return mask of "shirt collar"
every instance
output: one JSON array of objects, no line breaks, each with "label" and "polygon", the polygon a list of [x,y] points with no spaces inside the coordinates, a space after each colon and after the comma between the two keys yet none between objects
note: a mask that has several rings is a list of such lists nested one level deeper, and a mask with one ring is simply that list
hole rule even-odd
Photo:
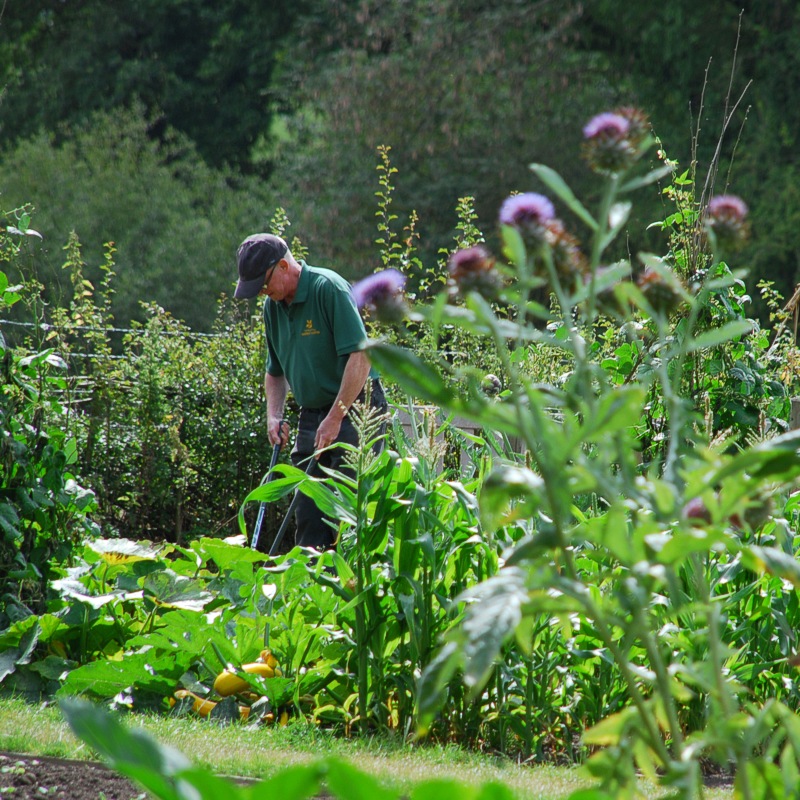
[{"label": "shirt collar", "polygon": [[308,298],[310,282],[310,277],[307,264],[304,260],[300,260],[301,272],[298,281],[298,283],[292,303],[294,305],[305,302]]}]

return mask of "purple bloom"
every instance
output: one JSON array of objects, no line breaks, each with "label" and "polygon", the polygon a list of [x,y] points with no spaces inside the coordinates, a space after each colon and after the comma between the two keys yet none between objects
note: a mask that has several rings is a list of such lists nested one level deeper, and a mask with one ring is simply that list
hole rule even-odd
[{"label": "purple bloom", "polygon": [[734,195],[716,195],[709,200],[704,217],[705,226],[712,232],[718,244],[725,248],[734,249],[742,244],[747,238],[749,234],[749,224],[747,220],[748,208],[742,199]]},{"label": "purple bloom", "polygon": [[604,112],[592,118],[585,126],[583,130],[584,137],[587,139],[593,139],[597,137],[610,138],[617,140],[623,139],[627,137],[630,127],[630,123],[628,119],[619,114],[611,112]]},{"label": "purple bloom", "polygon": [[490,270],[493,266],[493,259],[485,247],[481,245],[476,245],[471,247],[459,250],[453,253],[449,259],[448,270],[453,278],[458,279],[463,275]]},{"label": "purple bloom", "polygon": [[494,296],[500,284],[500,280],[494,269],[494,259],[486,248],[481,244],[455,251],[451,256],[448,263],[448,269],[451,287],[456,287],[463,295],[470,291],[475,291],[488,298]]},{"label": "purple bloom", "polygon": [[542,241],[547,225],[555,218],[555,211],[552,203],[547,197],[536,193],[525,193],[511,196],[506,199],[501,207],[499,217],[500,223],[517,228],[523,235],[527,234],[537,241]]},{"label": "purple bloom", "polygon": [[582,147],[583,154],[593,171],[608,176],[620,174],[632,166],[640,156],[647,141],[649,125],[646,115],[637,109],[630,107],[622,107],[610,112],[603,112],[593,117],[583,128],[584,140]]},{"label": "purple bloom", "polygon": [[707,216],[712,219],[724,218],[730,220],[743,221],[748,213],[748,208],[742,199],[734,195],[718,195],[710,198],[707,208]]},{"label": "purple bloom", "polygon": [[367,307],[375,310],[378,317],[385,321],[396,321],[402,318],[405,312],[405,305],[403,301],[402,294],[406,278],[401,272],[395,269],[386,269],[368,276],[357,283],[352,287],[352,295],[359,309]]}]

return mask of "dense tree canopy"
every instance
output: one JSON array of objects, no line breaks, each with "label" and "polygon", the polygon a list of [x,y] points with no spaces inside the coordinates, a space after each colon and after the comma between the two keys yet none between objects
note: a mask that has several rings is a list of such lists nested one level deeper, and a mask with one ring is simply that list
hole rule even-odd
[{"label": "dense tree canopy", "polygon": [[192,138],[203,157],[213,166],[228,163],[248,168],[253,144],[267,134],[274,105],[269,89],[281,42],[303,4],[289,0],[220,0],[212,4],[200,0],[119,2],[88,0],[42,0],[7,7],[1,24],[4,31],[0,57],[4,95],[0,110],[0,134],[6,141],[32,135],[42,129],[55,132],[64,123],[85,122],[93,111],[113,109],[139,99],[149,111],[159,111],[162,127],[153,128],[157,134],[168,124]]},{"label": "dense tree canopy", "polygon": [[[93,0],[43,0],[7,6],[0,21],[0,197],[4,210],[30,201],[46,219],[52,269],[67,231],[74,227],[91,252],[100,253],[103,236],[118,242],[120,262],[136,263],[131,303],[154,298],[204,327],[208,303],[190,314],[186,302],[164,294],[164,271],[195,276],[210,293],[228,285],[233,262],[222,255],[255,226],[264,227],[277,207],[284,207],[316,263],[330,263],[352,279],[379,266],[374,242],[377,147],[387,145],[397,174],[393,209],[399,230],[417,210],[421,257],[429,268],[452,243],[458,197],[475,196],[479,227],[492,239],[499,202],[512,190],[541,189],[526,166],[535,160],[556,167],[583,196],[592,195],[593,179],[576,154],[585,120],[619,102],[645,108],[668,152],[686,169],[696,166],[700,189],[732,191],[744,197],[752,209],[753,237],[744,258],[754,277],[773,278],[786,295],[800,278],[795,232],[799,224],[796,85],[799,14],[791,0],[725,0],[624,3],[617,0],[404,0],[310,0],[264,4],[249,0],[143,2],[134,4]],[[125,118],[154,143],[147,162],[161,171],[148,190],[133,149],[114,149],[97,125],[118,127]],[[631,238],[665,213],[655,186],[641,217],[630,221]],[[209,233],[190,237],[191,246],[174,247],[174,224],[148,224],[153,217],[182,221],[182,232],[206,226]],[[104,225],[88,219],[94,201],[103,208]],[[241,173],[251,173],[260,183],[242,183]],[[141,177],[135,192],[125,176]]]}]

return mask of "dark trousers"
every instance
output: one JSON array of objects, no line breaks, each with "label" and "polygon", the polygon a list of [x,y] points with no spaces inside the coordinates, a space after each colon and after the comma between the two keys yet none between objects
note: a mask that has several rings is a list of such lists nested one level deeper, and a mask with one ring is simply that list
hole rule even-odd
[{"label": "dark trousers", "polygon": [[[297,501],[295,515],[297,529],[295,543],[301,546],[324,550],[334,547],[337,531],[337,523],[328,519],[318,508],[312,499],[301,493]],[[291,455],[292,463],[299,468],[305,470],[314,451],[314,444],[317,428],[328,413],[331,406],[315,409],[301,408],[299,418],[297,437]],[[345,452],[342,448],[334,447],[322,453],[318,462],[311,468],[310,475],[324,475],[319,465],[352,475],[351,470],[341,467]],[[336,441],[358,446],[358,434],[348,414],[343,418],[341,428]],[[378,380],[374,379],[371,384],[370,397],[370,407],[385,413],[388,406],[383,390]],[[356,402],[364,402],[365,394],[363,390]]]}]

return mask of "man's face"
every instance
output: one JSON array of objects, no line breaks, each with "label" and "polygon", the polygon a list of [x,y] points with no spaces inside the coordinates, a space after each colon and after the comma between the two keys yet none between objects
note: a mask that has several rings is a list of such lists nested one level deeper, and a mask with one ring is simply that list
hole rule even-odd
[{"label": "man's face", "polygon": [[267,295],[274,301],[279,301],[284,299],[286,295],[286,275],[287,273],[285,260],[281,259],[277,264],[270,268],[265,277],[264,284],[259,292],[259,296]]}]

